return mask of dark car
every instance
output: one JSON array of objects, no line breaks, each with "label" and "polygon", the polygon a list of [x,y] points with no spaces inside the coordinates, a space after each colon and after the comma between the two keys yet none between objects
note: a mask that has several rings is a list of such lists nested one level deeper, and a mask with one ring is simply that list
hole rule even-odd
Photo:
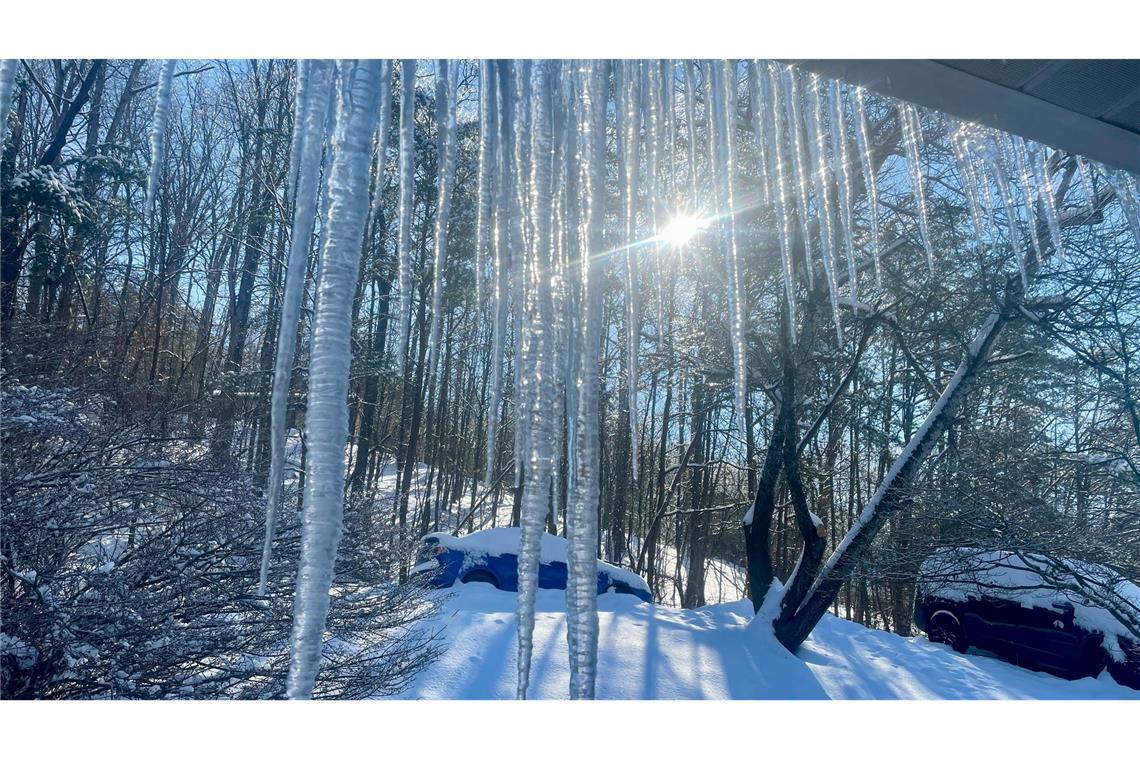
[{"label": "dark car", "polygon": [[[493,528],[458,537],[445,533],[435,533],[425,536],[412,574],[424,576],[430,585],[441,589],[458,583],[484,582],[504,591],[518,591],[518,549],[520,542],[520,528]],[[568,543],[565,539],[544,533],[541,540],[538,586],[544,589],[565,589],[568,577],[567,556]],[[646,602],[652,602],[652,595],[646,581],[631,571],[598,560],[598,593],[614,592],[633,595]]]},{"label": "dark car", "polygon": [[1096,677],[1106,668],[1118,683],[1140,690],[1140,646],[1131,626],[1125,626],[1120,619],[1140,621],[1140,588],[1102,565],[1054,558],[1030,553],[953,548],[939,550],[921,565],[916,591],[914,622],[932,642],[945,644],[962,653],[972,646],[993,653],[1017,665],[1069,679]]}]

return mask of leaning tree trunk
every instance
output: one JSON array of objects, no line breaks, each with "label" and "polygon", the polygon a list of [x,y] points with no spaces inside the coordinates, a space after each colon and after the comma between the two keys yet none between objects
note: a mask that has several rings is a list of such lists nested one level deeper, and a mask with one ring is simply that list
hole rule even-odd
[{"label": "leaning tree trunk", "polygon": [[1006,325],[1017,315],[1021,289],[1018,282],[1012,280],[1002,303],[994,309],[976,334],[957,370],[928,414],[922,425],[908,443],[857,518],[853,526],[825,564],[811,588],[798,593],[804,584],[789,588],[782,601],[782,610],[773,625],[778,640],[791,651],[796,651],[830,606],[883,525],[893,512],[903,505],[916,475],[940,435],[952,420],[955,407],[967,393],[980,370],[989,358],[997,340]]}]

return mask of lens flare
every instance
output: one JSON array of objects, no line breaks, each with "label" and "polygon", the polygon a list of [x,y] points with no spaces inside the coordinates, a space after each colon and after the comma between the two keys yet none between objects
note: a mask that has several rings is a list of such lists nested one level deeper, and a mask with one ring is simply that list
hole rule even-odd
[{"label": "lens flare", "polygon": [[708,226],[708,219],[688,214],[679,214],[670,221],[661,232],[659,236],[661,240],[673,246],[679,247],[684,245]]}]

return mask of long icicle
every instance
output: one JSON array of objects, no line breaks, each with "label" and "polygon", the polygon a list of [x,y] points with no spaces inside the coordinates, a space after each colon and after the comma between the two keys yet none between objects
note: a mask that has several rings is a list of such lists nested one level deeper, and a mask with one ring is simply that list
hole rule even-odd
[{"label": "long icicle", "polygon": [[662,252],[662,245],[659,235],[659,222],[665,215],[664,198],[660,181],[661,167],[661,155],[663,108],[659,66],[657,60],[645,63],[642,70],[643,82],[642,87],[645,130],[647,138],[646,144],[649,200],[647,207],[650,228],[649,235],[653,249],[653,275],[655,283],[656,318],[656,341],[660,351],[665,320],[664,297],[666,280]]},{"label": "long icicle", "polygon": [[807,285],[809,290],[814,287],[814,268],[812,255],[809,211],[810,207],[811,185],[810,174],[808,170],[803,136],[804,124],[803,107],[804,99],[801,94],[798,72],[793,68],[788,67],[784,72],[783,83],[785,90],[785,103],[788,113],[786,125],[790,135],[789,144],[793,182],[793,192],[804,252],[805,271],[807,275]]},{"label": "long icicle", "polygon": [[480,118],[479,123],[480,135],[477,182],[475,266],[475,276],[476,310],[480,309],[483,303],[486,253],[490,229],[493,169],[495,160],[496,100],[495,64],[489,60],[481,60],[480,65]]},{"label": "long icicle", "polygon": [[770,120],[766,85],[767,79],[766,71],[761,68],[765,65],[754,58],[748,65],[748,79],[751,114],[751,123],[760,171],[761,201],[765,205],[771,202],[771,182],[769,174],[768,136],[770,132]]},{"label": "long icicle", "polygon": [[576,106],[578,102],[573,61],[563,62],[562,106],[564,113],[562,140],[564,144],[560,175],[560,194],[562,209],[560,234],[566,292],[563,298],[564,324],[565,329],[562,386],[564,401],[566,454],[564,487],[561,492],[564,506],[571,500],[577,469],[577,412],[576,365],[579,342],[580,289],[581,278],[574,255],[578,241],[578,209],[577,178],[573,170],[577,168],[578,154],[578,117]]},{"label": "long icicle", "polygon": [[271,451],[265,531],[257,595],[265,596],[278,516],[282,496],[286,438],[287,401],[292,374],[296,338],[318,196],[321,160],[325,139],[326,115],[329,103],[332,99],[334,74],[333,61],[313,60],[298,63],[305,76],[299,77],[294,128],[299,138],[296,166],[288,170],[297,174],[294,214],[278,330],[270,408]]},{"label": "long icicle", "polygon": [[514,237],[510,244],[512,308],[514,323],[513,336],[514,340],[515,436],[514,454],[515,464],[515,487],[523,486],[527,451],[529,447],[529,416],[524,413],[528,403],[521,380],[522,367],[521,354],[527,296],[525,263],[529,249],[533,242],[531,223],[528,167],[530,163],[530,142],[531,60],[522,60],[514,63],[515,114],[512,137],[514,146],[513,161],[514,191],[511,195],[510,232]]},{"label": "long icicle", "polygon": [[686,124],[687,150],[687,178],[688,190],[685,205],[690,213],[695,213],[698,207],[697,200],[698,195],[696,133],[696,110],[695,105],[697,101],[694,62],[687,59],[684,63],[684,105]]},{"label": "long icicle", "polygon": [[579,255],[582,301],[580,342],[577,365],[577,468],[572,495],[567,508],[568,566],[567,599],[567,631],[570,665],[570,698],[575,699],[593,699],[595,691],[598,627],[597,604],[597,569],[598,511],[600,491],[600,466],[598,404],[603,272],[594,254],[604,251],[604,181],[606,92],[608,76],[606,61],[583,62],[580,68],[579,189],[584,204],[580,214]]},{"label": "long icicle", "polygon": [[734,396],[738,429],[747,438],[747,379],[748,373],[746,329],[741,270],[737,247],[735,220],[734,169],[736,98],[735,61],[726,60],[719,64],[713,64],[714,107],[717,111],[717,122],[718,165],[722,173],[718,182],[718,193],[723,217],[721,227],[723,235],[727,297],[729,308],[730,336],[733,358]]},{"label": "long icicle", "polygon": [[435,382],[439,361],[439,344],[442,321],[442,297],[445,284],[445,270],[447,258],[448,227],[456,161],[456,151],[455,76],[449,70],[449,63],[445,58],[436,61],[436,114],[440,164],[437,174],[437,209],[435,217],[432,310],[428,348],[429,385]]},{"label": "long icicle", "polygon": [[789,196],[792,191],[783,158],[783,149],[781,137],[783,132],[783,110],[781,100],[783,92],[780,71],[777,64],[769,62],[768,67],[768,76],[771,99],[770,108],[773,118],[773,130],[771,142],[771,151],[776,181],[776,212],[778,217],[779,235],[779,247],[783,272],[783,289],[788,312],[787,328],[789,342],[794,343],[796,314],[795,301],[794,263],[792,259],[789,202]]},{"label": "long icicle", "polygon": [[399,201],[399,225],[397,246],[399,303],[396,354],[396,368],[398,377],[403,375],[409,349],[410,327],[412,304],[412,239],[414,188],[414,170],[415,154],[414,129],[416,62],[413,58],[401,61],[400,78],[401,87],[400,104],[399,155],[400,190]]},{"label": "long icicle", "polygon": [[386,169],[386,160],[391,123],[392,101],[392,94],[391,90],[393,62],[389,60],[382,61],[380,104],[380,110],[376,143],[376,163],[374,175],[374,190],[369,218],[369,225],[381,218],[383,201],[384,180]]},{"label": "long icicle", "polygon": [[1038,225],[1037,203],[1040,189],[1033,176],[1030,167],[1030,162],[1024,140],[1018,136],[1003,134],[1002,137],[1007,155],[1012,155],[1021,189],[1022,203],[1026,213],[1029,236],[1036,256],[1039,261],[1044,259],[1045,251],[1039,232]]},{"label": "long icicle", "polygon": [[342,529],[345,465],[345,443],[349,435],[347,399],[351,353],[351,314],[368,209],[368,196],[359,189],[367,186],[373,136],[377,125],[381,64],[375,60],[342,62],[343,73],[332,152],[334,156],[328,186],[330,213],[320,255],[323,261],[318,286],[320,293],[314,318],[308,400],[305,424],[308,445],[300,560],[298,567],[286,692],[290,699],[311,699],[320,664],[338,545]]},{"label": "long icicle", "polygon": [[159,75],[155,107],[148,139],[150,151],[150,162],[145,197],[145,214],[149,219],[154,211],[154,205],[167,145],[167,127],[169,119],[170,104],[175,61],[171,59],[163,60]]},{"label": "long icicle", "polygon": [[828,99],[831,141],[839,201],[839,217],[843,243],[848,265],[849,289],[852,301],[852,309],[857,311],[859,302],[858,279],[858,270],[853,239],[853,208],[851,170],[851,162],[848,155],[844,112],[837,81],[831,80],[828,89]]},{"label": "long icicle", "polygon": [[639,174],[640,112],[639,104],[640,90],[639,65],[637,61],[624,61],[622,68],[622,80],[621,115],[623,155],[622,155],[624,235],[626,291],[626,385],[632,480],[636,483],[638,479],[639,447],[639,431],[637,408],[638,362],[640,338],[640,317],[637,230],[637,190]]},{"label": "long icicle", "polygon": [[906,103],[899,103],[898,112],[905,150],[906,161],[916,205],[916,211],[921,242],[927,257],[929,270],[933,273],[933,251],[930,236],[924,180],[921,164],[921,125],[917,111],[914,106]]},{"label": "long icicle", "polygon": [[293,131],[290,140],[290,146],[287,170],[287,181],[285,189],[285,202],[295,201],[295,193],[299,179],[300,157],[303,144],[305,109],[305,103],[309,90],[307,84],[309,61],[305,59],[297,59],[295,63],[295,90]]},{"label": "long icicle", "polygon": [[1029,152],[1035,180],[1039,189],[1039,196],[1051,243],[1059,257],[1065,258],[1065,253],[1060,223],[1058,218],[1057,201],[1054,191],[1048,158],[1044,146],[1034,144],[1029,146]]},{"label": "long icicle", "polygon": [[1023,287],[1028,287],[1028,275],[1026,267],[1027,252],[1021,235],[1019,222],[1008,177],[1009,173],[1007,162],[997,138],[989,134],[985,152],[985,158],[998,189],[1006,219],[1012,248],[1020,271]]},{"label": "long icicle", "polygon": [[495,466],[498,456],[498,431],[503,392],[503,370],[508,313],[508,243],[510,236],[510,190],[509,185],[513,152],[511,143],[513,128],[512,110],[513,88],[511,84],[509,62],[499,61],[494,64],[496,68],[495,80],[498,104],[496,108],[498,114],[494,171],[494,206],[492,240],[493,263],[492,284],[493,328],[491,359],[491,381],[486,450],[485,485],[489,487],[495,483]]},{"label": "long icicle", "polygon": [[965,126],[951,119],[947,119],[947,128],[962,189],[967,201],[968,209],[975,229],[976,241],[979,253],[983,248],[985,239],[985,220],[978,193],[980,181],[970,156]]},{"label": "long icicle", "polygon": [[872,138],[867,114],[863,88],[855,87],[853,101],[856,124],[856,135],[871,227],[871,248],[876,288],[882,289],[881,259],[882,242],[879,218],[878,190]]},{"label": "long icicle", "polygon": [[550,258],[551,322],[554,335],[552,344],[553,388],[551,398],[553,432],[552,437],[553,455],[551,477],[550,525],[553,533],[557,533],[558,505],[566,487],[567,422],[566,411],[572,379],[568,366],[569,327],[572,322],[570,307],[572,288],[570,282],[566,235],[566,176],[568,141],[565,90],[571,64],[561,61],[551,61],[547,68],[551,121],[551,185],[549,212],[551,220],[550,241]]},{"label": "long icicle", "polygon": [[806,113],[809,138],[808,145],[819,210],[819,232],[821,255],[827,281],[838,345],[842,348],[843,340],[838,300],[838,286],[834,258],[834,239],[832,225],[833,216],[830,192],[829,162],[827,156],[827,142],[822,124],[822,104],[819,90],[821,85],[818,75],[812,73],[808,96],[810,105]]},{"label": "long icicle", "polygon": [[524,366],[521,378],[527,390],[519,395],[526,400],[528,406],[519,412],[529,416],[527,462],[521,510],[517,608],[518,630],[518,674],[517,697],[525,700],[529,681],[535,604],[544,521],[549,507],[555,408],[553,393],[552,307],[549,278],[551,237],[548,215],[551,193],[551,165],[548,159],[551,149],[550,97],[547,61],[538,61],[532,72],[532,95],[530,185],[533,241],[527,252],[527,287],[531,292],[526,304],[526,319],[522,327],[523,332],[521,361]]}]

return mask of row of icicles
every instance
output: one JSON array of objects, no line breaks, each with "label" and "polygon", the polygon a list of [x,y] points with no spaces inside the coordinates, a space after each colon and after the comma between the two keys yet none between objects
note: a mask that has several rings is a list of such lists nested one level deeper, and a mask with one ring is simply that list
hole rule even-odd
[{"label": "row of icicles", "polygon": [[[1074,162],[1087,208],[1105,199],[1094,185],[1102,177],[1140,242],[1140,190],[1135,177],[1004,133],[894,102],[805,71],[770,61],[651,61],[482,61],[479,65],[479,142],[476,232],[473,251],[477,302],[489,321],[492,337],[485,482],[495,484],[507,338],[513,335],[515,417],[514,474],[523,491],[518,604],[518,697],[527,695],[540,541],[553,487],[565,488],[570,552],[567,609],[572,698],[593,697],[597,649],[596,562],[599,460],[597,411],[602,285],[607,267],[618,267],[624,283],[624,381],[629,412],[633,477],[638,478],[638,387],[643,286],[648,278],[656,292],[656,335],[670,341],[662,288],[676,273],[676,258],[657,255],[664,246],[682,246],[701,229],[723,253],[737,425],[745,425],[748,369],[745,340],[748,316],[737,230],[739,212],[758,203],[775,217],[789,332],[794,324],[797,278],[825,277],[838,341],[841,346],[840,303],[859,308],[861,288],[882,288],[882,258],[897,247],[884,242],[879,171],[898,134],[913,202],[901,213],[933,271],[936,248],[929,209],[932,193],[923,170],[923,138],[938,129],[947,140],[979,246],[1008,245],[1024,277],[1028,261],[1064,251],[1062,212],[1053,179],[1066,161]],[[458,62],[440,60],[434,70],[439,163],[427,377],[436,378],[448,249],[447,230],[455,171]],[[399,62],[399,168],[396,369],[401,374],[409,351],[412,306],[415,60]],[[395,63],[366,69],[379,93],[374,150],[387,151]],[[319,631],[299,583],[296,617],[310,619],[309,632],[294,631],[294,660],[319,657]],[[620,200],[607,227],[605,191],[606,128],[616,136]],[[304,117],[299,93],[297,125],[309,124],[305,141],[323,142],[328,120]],[[741,143],[749,140],[758,159],[758,170],[744,177],[737,164]],[[338,115],[351,106],[343,80],[365,68],[339,65]],[[312,503],[305,493],[305,531],[318,510],[335,508],[338,534],[340,504]],[[379,214],[381,182],[374,177],[372,201],[357,187],[355,196]],[[334,561],[334,556],[302,556],[302,570]],[[564,439],[567,480],[555,483],[562,466]],[[154,124],[166,122],[161,97]],[[289,281],[305,276],[290,267]]]}]

